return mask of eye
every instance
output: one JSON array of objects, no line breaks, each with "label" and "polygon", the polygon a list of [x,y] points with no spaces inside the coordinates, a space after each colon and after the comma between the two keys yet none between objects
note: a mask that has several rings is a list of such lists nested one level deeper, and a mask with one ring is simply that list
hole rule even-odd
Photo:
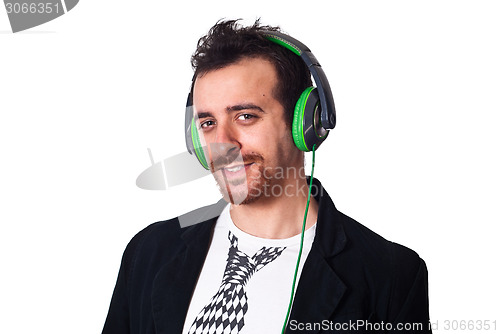
[{"label": "eye", "polygon": [[236,118],[239,120],[246,121],[251,119],[256,118],[256,116],[251,114],[243,113],[245,114],[241,114]]},{"label": "eye", "polygon": [[215,121],[211,120],[208,120],[200,123],[200,128],[203,129],[208,129],[208,128],[213,126],[215,125]]}]

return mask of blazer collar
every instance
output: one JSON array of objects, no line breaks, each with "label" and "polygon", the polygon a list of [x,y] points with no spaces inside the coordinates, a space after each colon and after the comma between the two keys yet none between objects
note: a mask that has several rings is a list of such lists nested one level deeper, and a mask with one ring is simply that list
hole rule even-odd
[{"label": "blazer collar", "polygon": [[[329,195],[317,179],[313,179],[313,186],[312,193],[319,204],[316,234],[311,250],[303,268],[299,282],[296,289],[290,320],[305,323],[319,322],[330,318],[345,292],[346,286],[336,274],[327,261],[327,259],[336,255],[342,251],[346,243],[346,237],[341,224],[337,223],[340,214],[336,209]],[[222,200],[217,203],[204,209],[208,212],[204,215],[198,213],[194,216],[199,222],[201,217],[214,217],[195,225],[187,227],[181,236],[186,244],[173,257],[171,261],[161,268],[153,281],[152,296],[153,315],[157,333],[181,333],[191,298],[208,250],[215,223],[226,203]],[[180,221],[186,221],[185,217],[179,217]]]},{"label": "blazer collar", "polygon": [[313,186],[312,193],[317,201],[318,205],[317,230],[313,245],[313,247],[316,247],[322,256],[327,257],[336,255],[344,249],[347,239],[342,224],[339,223],[340,213],[336,208],[330,196],[322,186],[319,180],[313,178]]}]

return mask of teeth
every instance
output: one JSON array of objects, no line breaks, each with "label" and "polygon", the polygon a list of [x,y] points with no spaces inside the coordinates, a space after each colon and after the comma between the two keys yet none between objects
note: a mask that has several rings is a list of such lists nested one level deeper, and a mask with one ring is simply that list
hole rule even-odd
[{"label": "teeth", "polygon": [[230,168],[224,168],[230,172],[236,172],[242,169],[244,167],[240,165],[241,166],[237,166]]}]

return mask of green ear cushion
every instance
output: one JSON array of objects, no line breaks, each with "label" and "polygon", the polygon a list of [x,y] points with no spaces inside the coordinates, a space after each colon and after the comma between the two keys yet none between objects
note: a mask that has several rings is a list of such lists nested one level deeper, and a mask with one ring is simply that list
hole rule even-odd
[{"label": "green ear cushion", "polygon": [[195,120],[193,117],[191,124],[191,135],[194,148],[197,157],[199,161],[205,169],[209,169],[205,156],[203,149],[196,126]]},{"label": "green ear cushion", "polygon": [[310,151],[306,144],[304,136],[304,128],[303,130],[304,122],[304,114],[306,103],[311,92],[313,91],[314,87],[309,87],[303,91],[297,102],[295,106],[292,127],[292,134],[295,145],[301,150],[306,152]]}]

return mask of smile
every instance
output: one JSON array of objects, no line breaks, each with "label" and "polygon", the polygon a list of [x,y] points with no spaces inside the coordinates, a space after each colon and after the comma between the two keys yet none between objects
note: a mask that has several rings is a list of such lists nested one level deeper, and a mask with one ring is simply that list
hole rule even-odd
[{"label": "smile", "polygon": [[243,168],[245,167],[242,165],[238,165],[240,166],[236,166],[231,168],[224,168],[228,171],[232,172],[236,172],[242,169]]},{"label": "smile", "polygon": [[250,164],[238,165],[226,167],[223,168],[224,171],[231,173],[236,173],[243,170],[243,169],[246,170],[252,165],[254,164],[252,163],[248,163]]}]

